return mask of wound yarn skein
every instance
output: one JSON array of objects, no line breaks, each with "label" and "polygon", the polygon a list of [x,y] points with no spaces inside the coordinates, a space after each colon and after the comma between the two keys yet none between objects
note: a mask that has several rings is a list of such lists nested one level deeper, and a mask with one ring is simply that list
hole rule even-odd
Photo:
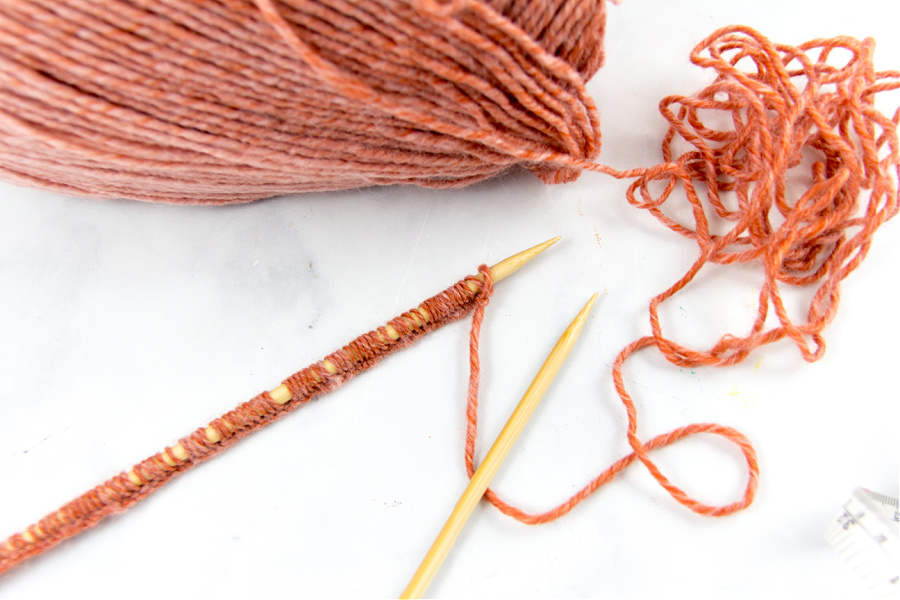
[{"label": "wound yarn skein", "polygon": [[577,178],[578,170],[550,159],[562,156],[590,161],[600,151],[599,119],[583,84],[601,65],[606,2],[586,0],[363,0],[109,0],[14,0],[0,3],[0,180],[74,195],[184,203],[232,203],[294,193],[401,183],[440,187],[467,185],[523,163],[548,183]]}]

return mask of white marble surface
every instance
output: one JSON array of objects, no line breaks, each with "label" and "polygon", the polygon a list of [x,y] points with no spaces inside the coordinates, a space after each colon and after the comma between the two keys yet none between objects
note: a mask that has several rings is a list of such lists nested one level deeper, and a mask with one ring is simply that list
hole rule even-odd
[{"label": "white marble surface", "polygon": [[[564,236],[556,248],[499,287],[483,329],[482,456],[561,330],[594,290],[602,297],[576,350],[494,483],[498,493],[534,511],[561,501],[626,452],[623,410],[613,391],[609,367],[622,346],[648,331],[646,302],[682,274],[695,249],[624,201],[625,184],[591,173],[570,185],[547,187],[527,173],[516,173],[466,189],[440,192],[396,187],[282,198],[242,206],[202,208],[74,198],[0,185],[0,538],[13,533],[97,484],[475,270],[552,236]],[[856,485],[898,495],[896,356],[900,220],[879,231],[867,261],[845,282],[839,315],[826,332],[828,351],[821,361],[807,365],[789,342],[765,347],[735,368],[681,370],[649,350],[630,360],[625,376],[638,405],[643,439],[692,422],[713,421],[736,427],[750,437],[760,453],[762,476],[758,500],[745,512],[722,519],[698,517],[676,503],[637,464],[557,523],[534,527],[518,524],[487,505],[479,506],[429,592],[436,597],[845,597],[855,594],[856,580],[823,539],[823,530]],[[96,597],[392,597],[402,590],[466,484],[462,458],[468,320],[439,330],[339,390],[303,408],[173,482],[133,509],[0,578],[0,599],[92,594]],[[630,2],[610,9],[607,64],[589,86],[603,116],[604,162],[620,168],[655,163],[664,126],[655,106],[668,93],[692,93],[709,79],[686,59],[692,45],[723,24],[746,23],[787,44],[838,34],[877,37],[879,67],[900,68],[896,4],[885,2]],[[664,311],[664,326],[678,339],[704,345],[727,331],[743,332],[751,321],[759,273],[740,270],[707,275]],[[745,467],[732,447],[711,439],[692,439],[656,454],[665,472],[699,499],[719,504],[740,497]]]}]

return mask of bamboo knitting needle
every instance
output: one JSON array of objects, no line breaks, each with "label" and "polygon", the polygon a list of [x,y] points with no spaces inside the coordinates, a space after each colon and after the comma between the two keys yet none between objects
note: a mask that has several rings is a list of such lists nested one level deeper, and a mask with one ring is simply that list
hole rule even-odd
[{"label": "bamboo knitting needle", "polygon": [[[496,283],[511,275],[555,243],[561,240],[560,235],[507,258],[489,268],[492,283]],[[286,402],[290,397],[290,391],[282,384],[269,393],[277,403]],[[387,335],[394,340],[399,339],[400,335],[391,325],[386,325]],[[430,320],[430,315],[420,306],[417,310],[426,323]],[[333,373],[334,366],[326,360],[322,363],[328,371]],[[470,282],[468,286],[472,292],[478,292],[478,286]],[[483,280],[482,274],[478,274],[476,279]]]},{"label": "bamboo knitting needle", "polygon": [[564,332],[545,361],[481,464],[472,477],[456,506],[400,598],[420,598],[426,590],[475,507],[481,499],[490,483],[571,350],[598,295],[595,293]]},{"label": "bamboo knitting needle", "polygon": [[[505,259],[489,268],[492,282],[496,283],[512,274],[559,240],[561,236],[557,236],[551,239]],[[281,384],[269,392],[270,397],[277,403],[282,405],[292,400],[292,394],[290,390],[285,384]],[[187,455],[184,449],[179,443],[172,447],[172,453],[180,460],[185,460]],[[393,340],[399,340],[400,334],[389,323],[385,328],[387,335]],[[336,374],[338,370],[332,362],[326,359],[322,361],[322,366],[332,375]],[[219,434],[209,425],[206,429],[207,438],[214,442],[219,441]],[[427,324],[432,318],[421,305],[416,311]],[[139,483],[139,477],[131,470],[128,474],[133,483]],[[478,291],[478,286],[470,281],[469,288],[473,293]],[[482,277],[479,273],[476,277],[481,281]]]},{"label": "bamboo knitting needle", "polygon": [[[237,441],[314,398],[336,388],[396,350],[407,346],[423,335],[470,312],[479,302],[484,287],[476,281],[480,276],[465,279],[376,330],[362,335],[324,359],[294,374],[270,392],[265,392],[246,402],[171,446],[94,488],[0,544],[0,575],[22,562],[91,527],[112,514],[125,510],[163,485],[173,477],[210,458]],[[489,269],[493,283],[510,275],[557,241],[556,237],[500,262]]]}]

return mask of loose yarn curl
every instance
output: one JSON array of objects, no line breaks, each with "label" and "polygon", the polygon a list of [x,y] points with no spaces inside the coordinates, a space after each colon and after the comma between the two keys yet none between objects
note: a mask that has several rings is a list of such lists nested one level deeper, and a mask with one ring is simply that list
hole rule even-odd
[{"label": "loose yarn curl", "polygon": [[557,155],[590,160],[600,151],[598,115],[583,84],[601,65],[606,3],[586,0],[317,0],[18,0],[0,2],[0,179],[75,195],[185,203],[230,203],[301,192],[403,183],[434,187],[460,186],[484,179],[522,162],[547,181],[568,181],[577,176],[576,169],[547,161]]},{"label": "loose yarn curl", "polygon": [[[757,488],[759,469],[754,448],[744,435],[729,427],[707,423],[688,425],[643,443],[637,436],[637,409],[625,386],[622,371],[626,359],[641,348],[656,347],[669,361],[681,367],[726,366],[742,361],[754,348],[788,337],[797,345],[806,361],[815,361],[824,354],[823,328],[835,318],[841,283],[866,257],[875,230],[899,212],[898,183],[900,176],[899,110],[889,119],[874,106],[876,93],[900,88],[900,72],[873,70],[874,41],[844,37],[811,41],[796,47],[774,44],[757,32],[746,27],[728,27],[715,32],[691,51],[691,62],[716,71],[715,81],[692,97],[672,96],[662,99],[659,110],[670,124],[661,146],[665,164],[621,172],[596,163],[579,166],[623,178],[636,178],[626,193],[630,204],[648,210],[668,228],[698,243],[699,257],[677,282],[649,302],[651,334],[626,345],[613,364],[613,382],[628,416],[627,438],[633,452],[612,465],[567,501],[543,513],[530,514],[505,502],[491,489],[485,497],[505,513],[527,523],[544,523],[563,515],[637,459],[676,500],[699,514],[725,516],[751,505]],[[664,336],[660,323],[659,306],[684,288],[709,264],[758,263],[764,273],[755,319],[748,333],[741,336],[726,334],[709,350],[694,350]],[[737,445],[747,463],[748,475],[743,498],[721,507],[699,502],[670,481],[650,458],[650,451],[696,433],[718,434]],[[478,340],[473,344],[465,460],[470,477],[474,470],[474,445],[477,428]],[[785,306],[781,286],[807,286],[817,284],[804,323],[794,323]],[[690,207],[694,223],[683,225],[661,210],[679,187]],[[723,234],[713,234],[710,213],[732,225]],[[663,190],[654,195],[654,184]]]}]

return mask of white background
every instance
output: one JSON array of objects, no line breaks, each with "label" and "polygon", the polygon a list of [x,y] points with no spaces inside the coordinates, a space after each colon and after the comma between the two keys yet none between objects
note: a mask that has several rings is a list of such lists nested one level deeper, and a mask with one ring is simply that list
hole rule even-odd
[{"label": "white background", "polygon": [[[560,332],[595,290],[601,296],[578,346],[493,484],[506,499],[534,511],[558,504],[627,451],[624,411],[611,386],[610,365],[622,346],[648,332],[647,301],[672,283],[696,257],[694,247],[624,201],[625,183],[591,173],[566,186],[547,186],[528,173],[516,172],[469,188],[445,191],[395,187],[280,198],[247,205],[207,208],[74,198],[2,185],[0,197],[0,538],[21,530],[65,502],[165,446],[477,269],[558,234],[564,240],[526,269],[499,285],[483,329],[482,427],[478,450],[482,457]],[[857,592],[855,577],[823,539],[823,531],[856,485],[898,496],[897,291],[900,221],[882,227],[863,266],[845,282],[839,316],[825,332],[829,347],[823,360],[808,365],[789,341],[757,350],[742,365],[721,369],[679,369],[648,349],[627,362],[626,381],[638,407],[642,440],[692,422],[718,422],[742,430],[760,452],[761,478],[758,499],[746,512],[720,519],[697,516],[675,502],[636,464],[557,523],[523,526],[485,504],[479,506],[429,591],[437,597],[849,597]],[[200,595],[204,597],[393,597],[403,589],[466,484],[463,457],[467,319],[445,328],[176,480],[131,510],[0,577],[0,597]],[[719,26],[742,22],[785,44],[840,34],[877,37],[876,67],[900,69],[895,2],[653,2],[631,0],[609,10],[606,65],[588,86],[601,111],[605,163],[620,168],[656,164],[664,124],[655,107],[664,95],[698,91],[712,76],[687,62],[691,47]],[[663,311],[664,328],[673,338],[705,347],[724,333],[744,334],[753,318],[760,274],[752,269],[712,270]],[[725,504],[741,497],[746,467],[732,445],[700,435],[654,454],[666,474],[702,501]],[[896,94],[883,105],[891,114],[900,101]]]}]

